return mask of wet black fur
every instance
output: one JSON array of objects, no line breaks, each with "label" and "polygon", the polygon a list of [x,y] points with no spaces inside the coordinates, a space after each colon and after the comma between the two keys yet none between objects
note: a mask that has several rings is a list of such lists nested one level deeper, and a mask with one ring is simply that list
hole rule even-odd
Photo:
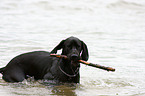
[{"label": "wet black fur", "polygon": [[[80,75],[79,72],[80,64],[76,61],[80,59],[87,61],[88,59],[88,50],[86,44],[82,41],[75,37],[70,37],[65,40],[62,40],[51,52],[41,51],[37,51],[25,53],[18,56],[17,56],[10,61],[5,67],[1,68],[0,69],[0,74],[1,72],[3,76],[2,77],[5,81],[10,82],[21,82],[29,77],[34,76],[34,79],[39,80],[37,79],[50,80],[55,80],[59,82],[64,82],[79,83],[80,79]],[[62,49],[62,55],[67,55],[69,59],[68,60],[64,59],[53,57],[50,56],[50,53],[57,53],[57,50],[59,50]],[[70,75],[74,75],[75,74],[76,76],[71,77],[63,73],[60,69],[60,68],[65,72]],[[75,72],[76,71],[78,72]]]}]

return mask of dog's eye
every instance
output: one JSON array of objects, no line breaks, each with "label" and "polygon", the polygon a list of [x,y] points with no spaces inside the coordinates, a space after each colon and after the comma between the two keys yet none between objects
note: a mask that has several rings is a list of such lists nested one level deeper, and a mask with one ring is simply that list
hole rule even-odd
[{"label": "dog's eye", "polygon": [[82,46],[78,45],[77,44],[77,48],[80,48]]},{"label": "dog's eye", "polygon": [[77,45],[77,47],[82,47],[79,45]]}]

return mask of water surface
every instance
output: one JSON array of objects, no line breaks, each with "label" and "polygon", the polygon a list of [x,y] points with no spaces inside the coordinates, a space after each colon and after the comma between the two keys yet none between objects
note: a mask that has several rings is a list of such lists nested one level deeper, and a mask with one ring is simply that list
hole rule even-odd
[{"label": "water surface", "polygon": [[145,63],[144,65],[145,59],[145,37],[145,0],[109,0],[105,1],[99,0],[45,0],[0,0],[0,55],[0,67],[5,66],[13,57],[22,53],[39,50],[51,51],[60,41],[70,36],[75,36],[81,39],[87,44],[89,51],[90,56],[89,61],[95,63],[116,68],[116,72],[109,72],[102,70],[83,65],[82,64],[80,72],[81,76],[80,80],[80,84],[71,86],[71,84],[55,85],[56,86],[42,84],[41,81],[28,80],[21,83],[7,83],[1,79],[2,75],[0,75],[0,94],[7,96],[41,96],[39,95],[47,96],[52,95],[59,96],[63,95],[70,96],[85,96],[92,95],[90,96],[103,95],[118,95],[145,96]]}]

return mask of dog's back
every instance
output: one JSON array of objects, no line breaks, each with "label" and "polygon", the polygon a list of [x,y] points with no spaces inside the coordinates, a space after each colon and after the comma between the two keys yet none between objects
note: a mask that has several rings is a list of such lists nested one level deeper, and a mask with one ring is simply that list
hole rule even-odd
[{"label": "dog's back", "polygon": [[44,68],[48,68],[47,69],[51,67],[51,64],[47,64],[51,62],[50,56],[49,52],[41,51],[33,51],[35,52],[31,52],[19,55],[14,58],[8,63],[6,67],[0,69],[0,71],[3,75],[3,79],[6,81],[11,82],[16,81],[20,82],[24,80],[28,75],[30,76],[34,76],[35,79],[42,79],[46,71],[45,69],[44,71]]}]

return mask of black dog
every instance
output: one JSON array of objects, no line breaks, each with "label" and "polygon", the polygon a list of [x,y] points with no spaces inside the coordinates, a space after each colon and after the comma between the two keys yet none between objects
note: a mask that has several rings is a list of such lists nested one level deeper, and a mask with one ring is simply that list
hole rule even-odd
[{"label": "black dog", "polygon": [[[34,79],[39,80],[37,79],[51,80],[55,80],[58,82],[66,82],[75,83],[79,83],[80,77],[79,71],[80,65],[77,61],[80,59],[87,61],[88,59],[88,50],[86,44],[82,41],[75,37],[70,37],[65,40],[63,40],[49,53],[50,52],[40,51],[36,51],[23,54],[20,55],[14,58],[4,67],[0,69],[0,73],[4,74],[3,75],[3,79],[8,82],[21,82],[31,76],[34,76]],[[62,53],[60,54],[68,56],[68,59],[62,59],[50,56],[50,53],[57,53],[57,50],[58,50],[62,49]]]}]

